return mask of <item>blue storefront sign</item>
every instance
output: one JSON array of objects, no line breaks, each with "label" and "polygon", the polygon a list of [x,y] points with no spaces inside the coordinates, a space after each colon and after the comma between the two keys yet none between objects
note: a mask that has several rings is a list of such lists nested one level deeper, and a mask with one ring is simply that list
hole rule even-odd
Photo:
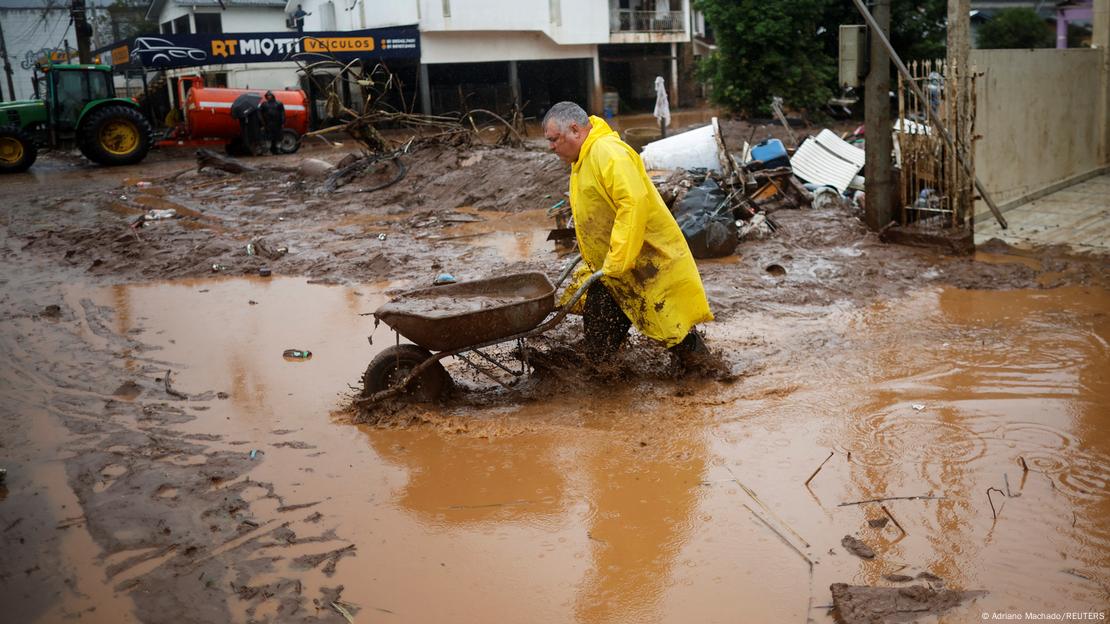
[{"label": "blue storefront sign", "polygon": [[96,52],[109,52],[113,65],[161,69],[234,63],[255,63],[303,60],[310,62],[330,58],[343,62],[359,59],[420,59],[419,29],[413,25],[374,29],[301,33],[288,32],[173,34],[142,35],[107,46]]}]

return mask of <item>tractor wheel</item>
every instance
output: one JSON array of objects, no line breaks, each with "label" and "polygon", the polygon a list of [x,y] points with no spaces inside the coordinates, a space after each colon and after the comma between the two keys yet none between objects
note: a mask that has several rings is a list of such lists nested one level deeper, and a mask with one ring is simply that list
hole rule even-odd
[{"label": "tractor wheel", "polygon": [[37,148],[31,136],[20,128],[13,126],[0,126],[0,173],[16,173],[26,171],[35,161],[37,157]]},{"label": "tractor wheel", "polygon": [[78,141],[81,151],[91,160],[99,164],[112,166],[136,164],[144,159],[152,146],[152,127],[138,110],[124,106],[108,106],[94,112],[84,122],[78,132]]},{"label": "tractor wheel", "polygon": [[[362,397],[368,397],[380,391],[388,389],[404,380],[414,368],[433,356],[430,352],[416,345],[402,344],[385,349],[373,359],[364,373]],[[426,369],[418,378],[414,379],[401,394],[417,402],[433,402],[439,399],[451,388],[451,377],[440,363],[436,362]]]},{"label": "tractor wheel", "polygon": [[299,149],[301,144],[301,137],[293,129],[283,129],[281,141],[278,143],[281,153],[288,154],[296,153]]}]

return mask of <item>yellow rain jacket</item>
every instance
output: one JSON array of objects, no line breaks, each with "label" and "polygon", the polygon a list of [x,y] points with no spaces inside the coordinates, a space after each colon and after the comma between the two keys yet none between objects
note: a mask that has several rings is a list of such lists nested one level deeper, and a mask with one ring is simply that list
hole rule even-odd
[{"label": "yellow rain jacket", "polygon": [[600,118],[591,115],[592,128],[582,147],[578,160],[572,166],[570,180],[570,200],[579,248],[584,264],[575,275],[575,284],[565,292],[572,293],[591,272],[603,270],[602,281],[624,312],[640,332],[671,347],[682,341],[693,326],[713,319],[694,259],[678,225],[649,178],[640,157]]}]

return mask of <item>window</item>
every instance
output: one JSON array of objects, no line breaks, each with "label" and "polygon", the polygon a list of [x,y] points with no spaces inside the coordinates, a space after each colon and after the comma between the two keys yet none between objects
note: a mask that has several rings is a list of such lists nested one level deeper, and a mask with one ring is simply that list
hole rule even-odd
[{"label": "window", "polygon": [[161,23],[160,28],[160,32],[163,34],[173,34],[173,26],[172,22],[168,21]]},{"label": "window", "polygon": [[178,34],[187,33],[191,33],[189,15],[184,15],[173,20],[174,33]]},{"label": "window", "polygon": [[111,81],[113,80],[111,73],[102,71],[88,72],[89,80],[88,100],[106,99],[114,96],[114,85]]},{"label": "window", "polygon": [[194,16],[195,24],[197,33],[222,33],[222,26],[221,15],[218,13],[196,13]]},{"label": "window", "polygon": [[66,129],[75,127],[78,115],[87,99],[88,84],[87,77],[87,72],[77,71],[55,70],[54,75],[55,103],[55,114],[59,127]]},{"label": "window", "polygon": [[205,84],[206,86],[211,87],[228,88],[228,72],[210,72],[204,74]]}]

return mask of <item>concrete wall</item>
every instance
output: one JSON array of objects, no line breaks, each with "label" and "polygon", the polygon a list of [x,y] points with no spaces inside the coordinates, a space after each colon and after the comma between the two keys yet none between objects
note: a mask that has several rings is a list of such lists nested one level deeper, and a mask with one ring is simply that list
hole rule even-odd
[{"label": "concrete wall", "polygon": [[[1106,114],[1100,93],[1106,79],[1102,61],[1103,50],[1095,49],[1039,49],[1035,50],[971,50],[970,64],[984,75],[977,81],[977,105],[976,134],[982,137],[975,145],[975,171],[995,202],[1005,209],[1007,203],[1016,204],[1047,189],[1071,182],[1104,166],[1104,141],[1100,132]],[[986,206],[976,206],[978,212]]]}]

